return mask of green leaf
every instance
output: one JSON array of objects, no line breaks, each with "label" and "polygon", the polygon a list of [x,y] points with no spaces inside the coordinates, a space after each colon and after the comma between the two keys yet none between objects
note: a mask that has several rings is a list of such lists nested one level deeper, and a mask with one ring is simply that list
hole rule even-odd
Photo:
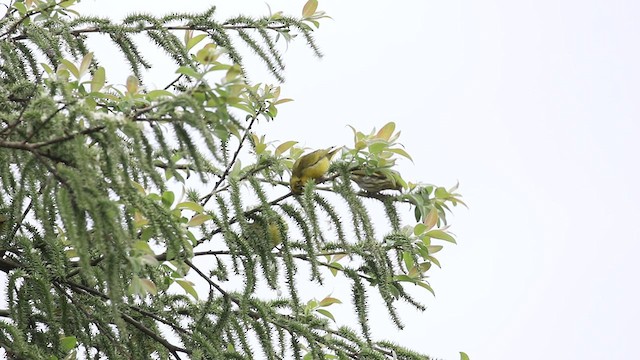
[{"label": "green leaf", "polygon": [[309,310],[314,310],[318,308],[319,306],[318,301],[314,299],[312,299],[308,301],[306,306],[305,308]]},{"label": "green leaf", "polygon": [[59,4],[60,7],[66,8],[72,6],[75,2],[76,4],[76,0],[66,0],[68,1],[64,1]]},{"label": "green leaf", "polygon": [[387,148],[388,147],[388,143],[378,141],[371,144],[368,147],[369,152],[373,154],[377,154],[381,152]]},{"label": "green leaf", "polygon": [[407,158],[412,161],[413,161],[412,157],[403,149],[399,148],[391,148],[387,150],[389,151],[398,154]]},{"label": "green leaf", "polygon": [[434,264],[440,268],[441,268],[441,264],[440,264],[439,260],[436,260],[438,259],[432,256],[428,256],[427,259],[429,260]]},{"label": "green leaf", "polygon": [[182,202],[176,205],[177,210],[178,209],[186,209],[191,210],[197,213],[202,213],[204,212],[204,208],[199,204],[194,202]]},{"label": "green leaf", "polygon": [[174,281],[179,284],[185,291],[197,300],[199,299],[197,292],[196,292],[192,282],[185,280],[178,280],[180,279]]},{"label": "green leaf", "polygon": [[67,336],[65,337],[61,337],[60,340],[60,344],[64,352],[66,352],[71,350],[76,347],[77,342],[77,338],[74,336]]},{"label": "green leaf", "polygon": [[142,265],[148,265],[152,267],[156,267],[159,266],[159,262],[154,255],[146,254],[148,255],[143,255],[143,256],[139,258]]},{"label": "green leaf", "polygon": [[133,185],[135,189],[137,189],[140,193],[145,194],[146,194],[146,190],[138,183],[134,181],[130,181],[129,183]]},{"label": "green leaf", "polygon": [[154,100],[163,97],[174,97],[174,94],[169,91],[165,90],[152,90],[147,93],[147,98],[150,100]]},{"label": "green leaf", "polygon": [[62,59],[61,62],[63,66],[63,68],[67,69],[72,74],[77,78],[75,79],[79,79],[79,72],[76,66],[68,60],[64,59]]},{"label": "green leaf", "polygon": [[433,228],[437,223],[439,218],[437,209],[436,208],[432,208],[424,219],[423,223],[426,227],[426,230],[429,230]]},{"label": "green leaf", "polygon": [[13,5],[13,7],[17,9],[20,15],[23,16],[26,14],[27,10],[26,6],[21,2],[15,2]]},{"label": "green leaf", "polygon": [[134,242],[133,247],[134,249],[146,254],[153,254],[153,251],[147,242],[139,240]]},{"label": "green leaf", "polygon": [[293,146],[299,142],[296,141],[288,141],[281,144],[277,147],[275,151],[275,155],[279,155],[285,152],[291,148]]},{"label": "green leaf", "polygon": [[441,230],[432,230],[428,232],[425,235],[430,237],[447,241],[454,243],[456,243],[454,237],[447,233]]},{"label": "green leaf", "polygon": [[213,218],[209,215],[203,214],[198,214],[191,218],[191,219],[187,224],[187,226],[191,227],[198,226],[202,225],[205,221],[211,220]]},{"label": "green leaf", "polygon": [[205,38],[208,36],[205,34],[201,34],[199,35],[192,37],[194,38],[189,39],[186,45],[186,49],[189,50],[199,43],[200,42]]},{"label": "green leaf", "polygon": [[176,73],[185,75],[192,78],[197,79],[201,79],[202,75],[200,74],[195,70],[190,67],[186,66],[182,66],[177,69]]},{"label": "green leaf", "polygon": [[320,301],[319,306],[322,307],[327,307],[333,304],[340,304],[342,303],[339,299],[331,297],[326,297]]},{"label": "green leaf", "polygon": [[165,191],[162,195],[162,201],[163,205],[167,207],[171,207],[175,199],[175,194],[171,191]]},{"label": "green leaf", "polygon": [[293,99],[286,98],[284,99],[280,99],[273,103],[273,105],[277,105],[289,102],[294,101]]},{"label": "green leaf", "polygon": [[427,282],[417,281],[416,284],[426,289],[430,292],[431,292],[433,296],[435,296],[435,292],[434,291],[429,284],[425,283]]},{"label": "green leaf", "polygon": [[408,282],[415,283],[415,279],[412,278],[412,277],[405,275],[397,275],[393,276],[393,278],[395,281]]},{"label": "green leaf", "polygon": [[338,272],[343,269],[343,267],[340,263],[336,262],[332,262],[331,264],[330,262],[331,267],[329,269],[332,274],[334,277],[337,276]]},{"label": "green leaf", "polygon": [[450,196],[449,192],[443,187],[437,187],[434,194],[436,198],[444,199]]},{"label": "green leaf", "polygon": [[305,18],[311,17],[316,11],[318,6],[318,1],[316,0],[308,0],[304,6],[302,12],[302,17]]},{"label": "green leaf", "polygon": [[105,83],[105,78],[106,76],[104,67],[98,67],[94,73],[91,82],[91,92],[96,92],[100,91],[103,87]]},{"label": "green leaf", "polygon": [[413,234],[415,235],[419,235],[423,233],[428,229],[426,225],[422,223],[417,223],[419,224],[416,224],[413,230]]},{"label": "green leaf", "polygon": [[404,262],[407,269],[411,269],[414,265],[414,260],[411,252],[407,251],[404,251],[403,254],[403,262]]},{"label": "green leaf", "polygon": [[154,295],[157,295],[157,288],[155,284],[152,280],[148,279],[140,279],[140,283],[141,283],[143,289],[148,293],[150,293]]},{"label": "green leaf", "polygon": [[236,64],[227,70],[227,74],[225,76],[225,81],[228,82],[232,82],[238,78],[242,74],[242,70],[239,65]]},{"label": "green leaf", "polygon": [[420,264],[419,264],[418,268],[421,273],[425,273],[426,272],[430,269],[431,265],[431,263],[429,262],[424,262]]},{"label": "green leaf", "polygon": [[79,78],[83,77],[87,72],[93,58],[93,53],[89,51],[83,58],[80,65],[79,70]]},{"label": "green leaf", "polygon": [[469,356],[464,352],[460,352],[460,360],[470,360]]},{"label": "green leaf", "polygon": [[328,311],[324,309],[317,309],[315,311],[329,318],[335,322],[335,319],[331,312]]},{"label": "green leaf", "polygon": [[378,132],[375,137],[381,139],[388,141],[393,133],[395,129],[395,124],[394,122],[390,122],[386,124],[378,131]]},{"label": "green leaf", "polygon": [[129,94],[135,94],[138,92],[139,88],[139,81],[135,76],[131,75],[127,77],[126,84],[126,88]]},{"label": "green leaf", "polygon": [[40,64],[48,75],[52,76],[54,73],[53,69],[47,64],[45,63],[40,63]]}]

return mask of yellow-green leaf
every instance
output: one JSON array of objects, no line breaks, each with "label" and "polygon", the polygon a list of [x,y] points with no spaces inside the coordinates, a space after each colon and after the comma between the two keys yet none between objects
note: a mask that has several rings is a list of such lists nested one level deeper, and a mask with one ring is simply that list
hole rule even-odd
[{"label": "yellow-green leaf", "polygon": [[293,101],[295,100],[288,98],[284,98],[286,99],[280,99],[273,103],[275,105],[277,105]]},{"label": "yellow-green leaf", "polygon": [[291,148],[293,146],[299,142],[296,141],[288,141],[281,144],[277,147],[275,151],[275,155],[279,155],[285,152]]},{"label": "yellow-green leaf", "polygon": [[152,280],[148,279],[140,279],[140,284],[141,282],[142,287],[145,291],[154,295],[157,295],[157,288],[155,284]]},{"label": "yellow-green leaf", "polygon": [[106,76],[104,67],[98,67],[94,73],[93,76],[91,83],[91,92],[96,92],[100,91],[103,87],[105,83],[105,78]]},{"label": "yellow-green leaf", "polygon": [[66,69],[78,79],[79,77],[79,72],[76,66],[68,60],[64,59],[62,59],[61,62],[65,69]]},{"label": "yellow-green leaf", "polygon": [[197,292],[196,292],[192,282],[185,280],[175,280],[185,291],[197,300],[198,299],[199,299]]},{"label": "yellow-green leaf", "polygon": [[340,263],[334,262],[333,262],[329,264],[331,267],[329,269],[332,274],[334,277],[337,276],[338,271],[342,270],[343,268],[343,267]]},{"label": "yellow-green leaf", "polygon": [[335,319],[331,312],[328,311],[324,309],[318,309],[315,311],[329,318],[335,322]]},{"label": "yellow-green leaf", "polygon": [[419,223],[414,227],[413,232],[414,235],[419,235],[423,233],[424,231],[428,230],[427,226],[425,224]]},{"label": "yellow-green leaf", "polygon": [[407,269],[411,269],[414,265],[414,261],[411,252],[407,251],[404,251],[403,254],[403,262],[404,262]]},{"label": "yellow-green leaf", "polygon": [[329,306],[333,304],[340,304],[342,303],[339,299],[331,297],[326,297],[320,301],[319,306],[321,307],[325,307]]},{"label": "yellow-green leaf", "polygon": [[65,337],[61,337],[60,340],[60,344],[62,348],[65,352],[69,351],[75,347],[77,343],[77,340],[75,336],[67,336]]},{"label": "yellow-green leaf", "polygon": [[436,260],[438,259],[432,256],[428,256],[428,260],[432,262],[434,264],[440,268],[441,268],[441,264],[440,264],[439,260]]},{"label": "yellow-green leaf", "polygon": [[44,63],[40,63],[40,64],[49,75],[53,75],[53,70],[48,64]]},{"label": "yellow-green leaf", "polygon": [[159,266],[159,262],[154,255],[147,254],[140,257],[140,261],[142,265],[148,265],[152,267],[156,267]]},{"label": "yellow-green leaf", "polygon": [[242,71],[240,67],[236,64],[231,67],[227,72],[227,73],[225,77],[226,82],[232,82],[238,78],[242,73]]},{"label": "yellow-green leaf", "polygon": [[142,252],[146,254],[153,254],[153,251],[147,242],[145,241],[137,240],[139,241],[135,241],[133,245],[133,248]]},{"label": "yellow-green leaf", "polygon": [[390,123],[385,124],[378,132],[375,137],[380,139],[389,140],[395,129],[395,123],[393,122],[388,122]]},{"label": "yellow-green leaf", "polygon": [[460,352],[460,360],[470,360],[469,356],[464,352]]},{"label": "yellow-green leaf", "polygon": [[176,71],[176,73],[181,74],[197,79],[201,79],[202,75],[200,74],[195,70],[190,67],[186,66],[180,66]]},{"label": "yellow-green leaf", "polygon": [[67,8],[71,6],[75,3],[76,3],[76,0],[66,0],[68,1],[64,1],[59,4],[60,7]]},{"label": "yellow-green leaf", "polygon": [[194,226],[198,226],[202,225],[205,221],[211,220],[213,218],[209,215],[203,214],[198,214],[191,218],[191,219],[187,224],[187,226],[193,227]]},{"label": "yellow-green leaf", "polygon": [[405,157],[410,160],[413,161],[412,157],[403,149],[399,148],[391,148],[387,150]]},{"label": "yellow-green leaf", "polygon": [[93,58],[93,53],[89,51],[83,58],[80,65],[79,70],[79,77],[85,76],[83,75],[87,73],[87,72]]},{"label": "yellow-green leaf", "polygon": [[13,5],[13,7],[17,9],[20,15],[23,16],[25,13],[26,15],[27,10],[26,6],[21,2],[15,2]]},{"label": "yellow-green leaf", "polygon": [[429,230],[433,228],[437,223],[439,216],[438,217],[438,212],[436,208],[432,208],[425,218],[423,222],[426,226],[426,229]]},{"label": "yellow-green leaf", "polygon": [[147,194],[143,186],[138,183],[134,181],[130,181],[130,182],[140,193],[145,194]]},{"label": "yellow-green leaf", "polygon": [[153,100],[157,99],[161,97],[172,97],[175,95],[169,91],[157,89],[158,90],[152,90],[147,93],[147,97],[149,100]]},{"label": "yellow-green leaf", "polygon": [[421,281],[417,281],[416,284],[426,289],[430,292],[435,296],[435,292],[434,291],[429,284],[426,283]]},{"label": "yellow-green leaf", "polygon": [[456,243],[454,237],[447,233],[441,230],[431,230],[426,233],[426,236],[447,241],[454,243]]},{"label": "yellow-green leaf", "polygon": [[448,191],[443,187],[439,187],[435,190],[434,194],[436,198],[438,198],[442,199],[446,198],[450,195]]},{"label": "yellow-green leaf", "polygon": [[177,210],[178,209],[186,209],[191,210],[197,213],[203,213],[204,209],[201,205],[194,202],[182,202],[176,205]]},{"label": "yellow-green leaf", "polygon": [[126,84],[126,88],[129,94],[135,94],[138,92],[139,86],[139,81],[135,76],[131,75],[127,78]]},{"label": "yellow-green leaf", "polygon": [[318,5],[318,1],[316,0],[308,0],[304,6],[302,12],[302,16],[303,18],[307,18],[311,16],[316,12]]},{"label": "yellow-green leaf", "polygon": [[194,36],[194,37],[189,39],[186,44],[186,49],[189,50],[192,48],[205,38],[208,36],[205,34],[199,34],[201,35]]}]

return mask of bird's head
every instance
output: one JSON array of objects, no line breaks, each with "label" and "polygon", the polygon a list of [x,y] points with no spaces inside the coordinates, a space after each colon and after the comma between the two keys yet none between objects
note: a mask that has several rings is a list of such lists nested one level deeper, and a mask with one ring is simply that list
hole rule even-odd
[{"label": "bird's head", "polygon": [[300,194],[302,193],[304,184],[301,178],[295,175],[292,175],[290,179],[290,185],[291,191],[295,194]]}]

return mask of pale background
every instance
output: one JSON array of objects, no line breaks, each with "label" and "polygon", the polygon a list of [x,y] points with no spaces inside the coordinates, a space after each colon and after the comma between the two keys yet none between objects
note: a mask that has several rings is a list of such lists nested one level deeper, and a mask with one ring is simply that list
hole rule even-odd
[{"label": "pale background", "polygon": [[[298,139],[311,148],[352,143],[347,123],[365,131],[393,120],[404,133],[400,139],[416,162],[402,162],[399,169],[409,178],[451,187],[457,180],[470,209],[458,208],[451,219],[460,244],[446,248],[440,259],[444,267],[430,278],[438,297],[423,294],[429,307],[425,313],[401,310],[407,329],[397,333],[384,313],[375,307],[374,326],[378,338],[390,338],[436,357],[458,360],[458,351],[466,351],[473,360],[532,359],[631,359],[640,338],[637,281],[640,271],[638,260],[639,175],[636,157],[640,150],[639,127],[640,1],[515,1],[320,1],[320,5],[334,20],[323,20],[316,38],[326,57],[319,62],[302,43],[291,45],[285,56],[288,65],[283,93],[297,101],[281,106],[278,119],[263,129],[272,140]],[[202,10],[210,4],[204,1],[111,1],[83,0],[81,9],[116,18],[131,11]],[[227,1],[217,1],[220,17],[242,13],[263,14],[268,11],[264,1]],[[299,14],[305,0],[270,0],[271,10]],[[124,82],[127,72],[105,63],[110,80]],[[259,64],[248,63],[256,81],[275,81],[265,76]],[[175,67],[158,68],[169,79]],[[333,288],[313,296],[325,296]],[[167,66],[158,56],[157,65]],[[158,86],[166,83],[158,76]],[[122,59],[114,52],[112,60]]]}]

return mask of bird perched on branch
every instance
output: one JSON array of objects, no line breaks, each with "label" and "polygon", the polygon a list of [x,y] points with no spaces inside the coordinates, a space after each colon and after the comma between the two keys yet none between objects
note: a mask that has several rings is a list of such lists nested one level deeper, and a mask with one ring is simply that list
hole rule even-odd
[{"label": "bird perched on branch", "polygon": [[304,155],[297,159],[293,166],[290,182],[290,186],[293,193],[300,194],[307,181],[311,179],[317,180],[323,177],[329,169],[330,161],[333,156],[339,149],[335,149],[331,148],[317,150]]},{"label": "bird perched on branch", "polygon": [[[255,245],[262,246],[268,244],[268,249],[272,249],[281,244],[283,240],[283,236],[280,230],[278,222],[274,221],[257,220],[249,224],[249,237],[259,237],[263,235],[267,235],[268,242],[263,241],[259,241],[253,240]],[[282,222],[283,231],[286,233],[288,229],[287,223]]]},{"label": "bird perched on branch", "polygon": [[370,193],[377,193],[383,190],[394,190],[401,191],[403,187],[400,174],[392,170],[378,170],[369,174],[364,170],[359,169],[351,171],[351,179],[363,190]]}]

